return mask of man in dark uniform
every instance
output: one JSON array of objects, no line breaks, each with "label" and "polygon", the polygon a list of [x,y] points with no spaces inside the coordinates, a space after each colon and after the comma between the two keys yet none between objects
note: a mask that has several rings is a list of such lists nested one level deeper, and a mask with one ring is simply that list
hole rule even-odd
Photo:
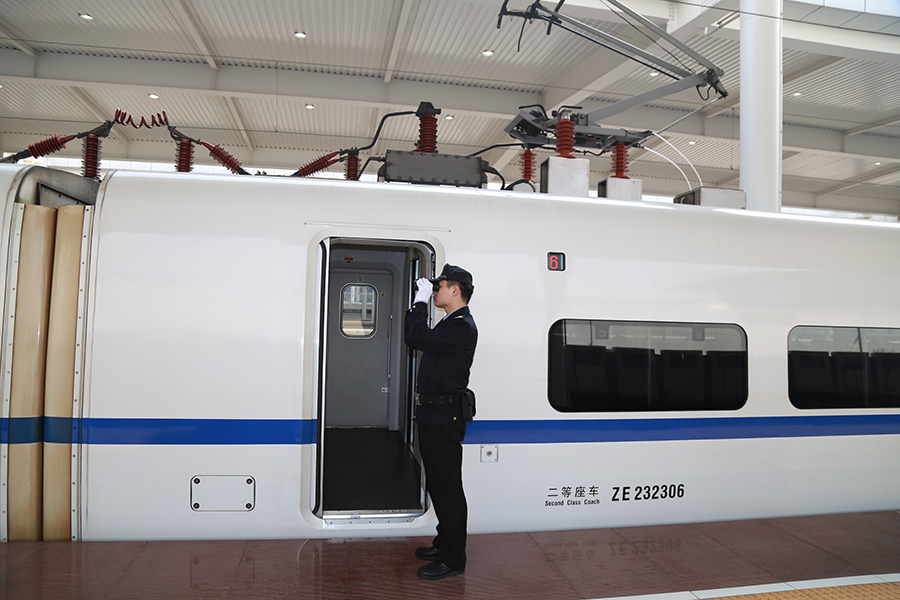
[{"label": "man in dark uniform", "polygon": [[[467,426],[460,406],[467,387],[477,341],[477,328],[467,305],[474,288],[471,274],[460,267],[446,264],[440,276],[434,279],[418,279],[415,302],[405,317],[405,341],[410,348],[423,351],[418,370],[414,419],[417,424],[420,449],[425,471],[426,485],[439,522],[432,547],[419,547],[415,553],[418,558],[432,562],[418,569],[419,578],[435,580],[464,573],[466,561],[465,547],[466,541],[467,505],[462,483],[462,444]],[[428,327],[428,303],[433,294],[435,307],[444,309],[446,316],[433,329]]]}]

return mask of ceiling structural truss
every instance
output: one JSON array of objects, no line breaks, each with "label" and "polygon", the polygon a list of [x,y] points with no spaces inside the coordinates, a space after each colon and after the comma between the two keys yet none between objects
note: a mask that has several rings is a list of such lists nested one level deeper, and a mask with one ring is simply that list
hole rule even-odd
[{"label": "ceiling structural truss", "polygon": [[548,22],[548,34],[554,25],[610,50],[672,79],[672,82],[586,113],[574,112],[582,107],[562,107],[548,116],[544,107],[527,106],[522,108],[504,130],[527,146],[543,146],[551,143],[551,135],[563,121],[574,121],[575,146],[603,152],[620,143],[635,147],[652,135],[651,131],[633,132],[603,127],[598,122],[612,116],[693,87],[699,89],[708,88],[708,96],[715,92],[716,96],[709,104],[728,95],[721,81],[723,70],[648,19],[616,0],[606,0],[627,17],[628,22],[647,29],[656,37],[672,46],[699,66],[695,72],[669,52],[675,62],[665,59],[579,20],[559,12],[566,0],[560,0],[554,9],[546,8],[538,0],[522,11],[508,9],[508,0],[504,0],[496,25],[499,29],[505,16],[523,19],[527,23],[537,20]]}]

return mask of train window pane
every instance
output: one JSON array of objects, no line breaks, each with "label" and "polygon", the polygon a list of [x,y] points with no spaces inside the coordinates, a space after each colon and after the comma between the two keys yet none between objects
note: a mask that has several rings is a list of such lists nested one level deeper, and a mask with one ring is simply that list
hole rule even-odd
[{"label": "train window pane", "polygon": [[839,408],[900,408],[900,329],[839,327],[803,327],[792,328],[788,341],[789,396],[792,405],[802,409]]},{"label": "train window pane", "polygon": [[745,404],[747,397],[747,352],[746,335],[739,326],[730,324],[712,324],[561,320],[551,326],[549,338],[548,396],[551,406],[562,412],[613,412],[711,410],[736,410]]},{"label": "train window pane", "polygon": [[863,352],[874,353],[900,353],[900,329],[886,329],[860,328],[860,335]]},{"label": "train window pane", "polygon": [[859,330],[855,328],[825,327],[796,327],[789,333],[789,350],[860,352],[860,341]]},{"label": "train window pane", "polygon": [[343,335],[353,338],[364,338],[371,337],[375,332],[376,298],[376,291],[373,286],[365,284],[348,284],[342,289],[341,300],[341,331]]}]

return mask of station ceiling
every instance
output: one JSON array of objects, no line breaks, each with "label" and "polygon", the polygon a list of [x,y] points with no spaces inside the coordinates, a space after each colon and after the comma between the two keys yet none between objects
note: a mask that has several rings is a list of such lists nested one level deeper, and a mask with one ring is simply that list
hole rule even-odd
[{"label": "station ceiling", "polygon": [[[499,0],[0,0],[0,150],[14,153],[49,135],[79,133],[112,119],[117,109],[148,119],[164,111],[170,123],[189,136],[223,146],[250,170],[295,169],[330,151],[367,146],[385,113],[415,110],[421,100],[441,109],[437,138],[438,152],[466,155],[492,145],[514,142],[503,129],[522,105],[542,104],[548,111],[570,104],[588,111],[658,86],[653,70],[560,29],[506,17],[498,30]],[[900,215],[900,0],[785,0],[783,20],[783,205],[889,215]],[[631,0],[626,3],[723,68],[728,97],[701,109],[706,102],[693,88],[616,115],[602,125],[633,130],[659,130],[685,117],[662,134],[682,155],[657,139],[647,146],[681,166],[690,182],[666,159],[645,150],[631,150],[630,176],[642,179],[645,194],[673,195],[699,185],[688,160],[706,186],[740,187],[740,0]],[[174,161],[176,147],[165,128],[137,129],[117,124],[102,146],[102,159]],[[652,52],[659,48],[601,0],[567,0],[562,11]],[[413,150],[419,134],[416,117],[389,118],[376,145],[360,157],[382,156],[387,149]],[[518,149],[498,148],[483,154],[509,180],[519,177]],[[610,155],[590,156],[592,187],[610,174]],[[81,144],[74,140],[59,155],[80,156]],[[510,0],[509,8],[523,10],[531,0]],[[196,149],[196,162],[213,162],[202,148]],[[538,163],[553,152],[538,151]]]}]

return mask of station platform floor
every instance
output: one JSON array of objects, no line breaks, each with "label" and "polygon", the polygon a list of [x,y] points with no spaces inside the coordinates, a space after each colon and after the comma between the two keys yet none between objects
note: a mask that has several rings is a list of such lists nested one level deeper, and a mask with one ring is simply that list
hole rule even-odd
[{"label": "station platform floor", "polygon": [[744,600],[787,600],[900,599],[900,512],[889,511],[725,522],[566,531],[469,535],[467,573],[435,582],[417,579],[416,571],[423,563],[412,555],[417,546],[430,544],[430,538],[377,538],[337,540],[66,542],[25,542],[0,544],[1,597],[17,600],[40,599],[272,599],[478,599],[553,600],[645,597],[654,600],[689,600],[740,597]]}]

